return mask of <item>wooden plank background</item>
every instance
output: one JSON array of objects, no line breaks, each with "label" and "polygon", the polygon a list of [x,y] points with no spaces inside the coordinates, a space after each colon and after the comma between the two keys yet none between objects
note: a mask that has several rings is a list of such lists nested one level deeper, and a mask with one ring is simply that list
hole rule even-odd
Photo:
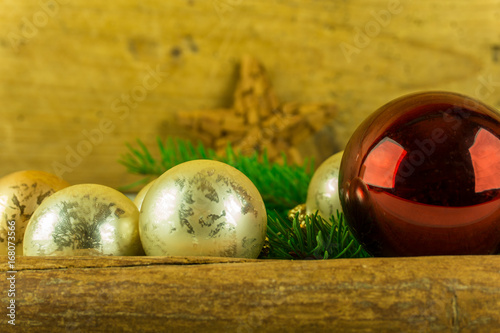
[{"label": "wooden plank background", "polygon": [[253,260],[218,258],[114,257],[99,258],[91,257],[20,257],[16,259],[16,327],[9,325],[5,316],[8,289],[6,255],[0,258],[0,297],[3,310],[0,331],[5,332],[33,331],[40,332],[298,332],[408,332],[500,332],[500,256],[488,256],[345,259],[318,261],[295,261]]},{"label": "wooden plank background", "polygon": [[[54,166],[65,166],[63,177],[71,183],[93,182],[117,187],[138,179],[127,174],[117,160],[125,150],[124,143],[140,138],[153,148],[156,136],[164,138],[173,135],[190,136],[178,130],[173,121],[174,112],[225,107],[230,106],[239,60],[242,55],[250,54],[260,59],[267,68],[279,98],[283,101],[332,102],[339,105],[339,114],[331,127],[342,147],[365,116],[389,100],[410,92],[433,89],[453,90],[478,98],[496,107],[500,106],[500,0],[456,1],[356,0],[342,1],[320,0],[228,0],[194,1],[127,0],[116,2],[92,0],[2,0],[0,7],[0,175],[23,169],[38,169],[54,172]],[[94,144],[85,145],[85,133],[94,133]],[[69,157],[79,146],[85,157]],[[124,99],[131,94],[137,94],[128,106]],[[149,78],[155,69],[157,81]]]}]

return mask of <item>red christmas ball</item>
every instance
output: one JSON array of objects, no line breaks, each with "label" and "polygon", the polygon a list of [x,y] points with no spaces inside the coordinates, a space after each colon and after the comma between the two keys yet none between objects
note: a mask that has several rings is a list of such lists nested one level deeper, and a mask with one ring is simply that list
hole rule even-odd
[{"label": "red christmas ball", "polygon": [[489,254],[498,253],[500,249],[500,115],[492,108],[470,97],[448,92],[426,92],[404,96],[384,105],[370,116],[357,128],[346,147],[340,167],[339,193],[346,220],[353,234],[364,246],[367,251],[376,256],[395,256]]}]

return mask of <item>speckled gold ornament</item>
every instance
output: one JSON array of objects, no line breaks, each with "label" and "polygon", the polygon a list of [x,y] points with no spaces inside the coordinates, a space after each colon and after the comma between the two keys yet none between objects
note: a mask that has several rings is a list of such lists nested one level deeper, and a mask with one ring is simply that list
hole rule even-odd
[{"label": "speckled gold ornament", "polygon": [[288,218],[292,223],[294,220],[296,216],[297,218],[301,228],[304,229],[306,228],[305,220],[306,214],[306,205],[304,204],[300,204],[288,211]]},{"label": "speckled gold ornament", "polygon": [[138,255],[143,254],[139,236],[138,223],[139,212],[133,202],[120,192],[105,186],[93,184],[82,184],[69,187],[58,192],[43,202],[33,215],[26,229],[24,240],[24,254],[32,256],[69,255]]},{"label": "speckled gold ornament", "polygon": [[137,195],[134,199],[134,203],[137,207],[140,212],[141,208],[141,207],[145,197],[147,193],[153,184],[155,180],[153,180],[146,185],[139,191]]},{"label": "speckled gold ornament", "polygon": [[[44,200],[57,191],[69,186],[70,184],[55,175],[46,172],[30,170],[31,171],[20,171],[7,175],[0,179],[0,255],[8,255],[9,244],[15,244],[15,255],[23,255],[23,240],[26,227],[30,218],[35,210]],[[14,247],[10,246],[11,252]]]},{"label": "speckled gold ornament", "polygon": [[156,180],[146,195],[140,213],[140,234],[146,255],[192,256],[211,256],[257,258],[264,243],[267,226],[267,215],[262,198],[256,187],[243,173],[224,163],[208,160],[196,160],[181,164],[169,170]]},{"label": "speckled gold ornament", "polygon": [[311,214],[317,211],[321,217],[328,221],[332,215],[336,216],[337,210],[341,213],[342,209],[340,202],[338,189],[339,169],[342,158],[343,150],[330,157],[321,164],[314,174],[309,185],[306,204],[306,214]]}]

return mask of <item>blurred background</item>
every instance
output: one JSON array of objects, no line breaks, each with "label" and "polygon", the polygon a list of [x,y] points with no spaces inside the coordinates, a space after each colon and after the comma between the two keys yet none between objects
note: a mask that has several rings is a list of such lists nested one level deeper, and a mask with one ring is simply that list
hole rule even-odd
[{"label": "blurred background", "polygon": [[342,149],[357,126],[367,115],[392,99],[411,92],[426,90],[451,90],[469,95],[498,108],[500,104],[500,0],[457,1],[315,0],[229,0],[185,1],[127,0],[110,2],[67,0],[2,0],[0,6],[0,175],[24,169],[38,169],[58,174],[71,183],[97,183],[117,187],[138,180],[116,161],[126,150],[125,143],[140,139],[155,152],[157,136],[163,139],[173,136],[196,139],[204,136],[178,125],[176,115],[201,110],[231,109],[242,56],[250,55],[262,62],[279,102],[324,103],[335,105],[336,111],[334,117],[320,118],[318,131],[323,131],[323,139],[311,141],[318,165],[322,158]]}]

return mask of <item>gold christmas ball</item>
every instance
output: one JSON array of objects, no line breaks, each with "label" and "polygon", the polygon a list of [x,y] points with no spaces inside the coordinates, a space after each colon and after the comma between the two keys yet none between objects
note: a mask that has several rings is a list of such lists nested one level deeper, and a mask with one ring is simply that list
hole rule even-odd
[{"label": "gold christmas ball", "polygon": [[68,255],[113,255],[122,256],[143,254],[138,227],[138,221],[139,213],[134,203],[123,194],[111,188],[95,184],[82,184],[69,187],[58,192],[43,202],[33,215],[26,229],[24,240],[24,254],[32,256]]},{"label": "gold christmas ball", "polygon": [[25,230],[31,216],[38,206],[47,198],[56,192],[71,185],[55,175],[46,172],[30,170],[31,171],[21,171],[9,174],[0,179],[0,255],[14,254],[14,246],[15,248],[15,255],[23,255],[23,241]]},{"label": "gold christmas ball", "polygon": [[208,160],[195,160],[173,167],[156,180],[146,195],[140,213],[140,235],[146,255],[191,256],[208,256],[257,258],[264,243],[267,227],[267,215],[263,200],[256,187],[243,173],[224,163]]},{"label": "gold christmas ball", "polygon": [[314,174],[308,188],[306,204],[306,214],[312,214],[318,211],[319,215],[329,222],[331,215],[337,216],[337,209],[340,213],[342,209],[339,197],[338,186],[339,172],[340,164],[342,159],[343,151],[341,151],[330,157],[321,164]]},{"label": "gold christmas ball", "polygon": [[146,185],[139,191],[137,195],[134,199],[134,203],[137,207],[140,212],[142,205],[142,204],[147,193],[153,184],[155,180],[153,180]]}]

